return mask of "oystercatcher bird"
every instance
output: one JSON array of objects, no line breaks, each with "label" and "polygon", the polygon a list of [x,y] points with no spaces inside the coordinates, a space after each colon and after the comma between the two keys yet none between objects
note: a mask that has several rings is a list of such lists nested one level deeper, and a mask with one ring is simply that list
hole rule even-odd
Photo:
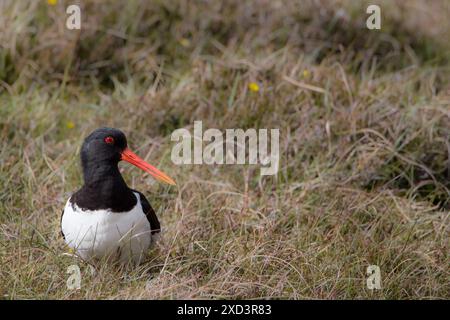
[{"label": "oystercatcher bird", "polygon": [[131,262],[137,264],[141,262],[147,250],[160,234],[160,223],[152,207],[143,194],[128,187],[119,171],[118,164],[121,160],[128,162],[149,173],[158,180],[175,186],[174,181],[168,176],[140,158],[128,148],[126,136],[120,130],[112,128],[99,128],[91,133],[84,141],[81,150],[81,160],[84,179],[84,185],[68,199],[61,217],[61,231],[66,243],[84,260],[88,261],[105,258],[125,263]]}]

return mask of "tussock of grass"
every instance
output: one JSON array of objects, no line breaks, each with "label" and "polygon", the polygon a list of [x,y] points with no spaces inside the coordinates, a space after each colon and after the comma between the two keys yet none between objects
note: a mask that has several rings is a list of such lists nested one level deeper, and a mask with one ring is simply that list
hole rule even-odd
[{"label": "tussock of grass", "polygon": [[[363,28],[366,3],[345,1],[267,1],[249,2],[119,1],[112,3],[83,1],[83,32],[65,30],[64,2],[49,8],[44,1],[3,1],[0,5],[0,115],[0,293],[2,298],[298,298],[393,298],[448,298],[450,153],[449,29],[447,2],[383,1],[383,30],[370,32]],[[94,275],[88,265],[66,254],[59,230],[60,213],[68,196],[82,184],[77,154],[83,137],[98,126],[116,126],[128,134],[131,147],[177,179],[177,189],[161,186],[125,164],[123,174],[131,186],[146,193],[162,222],[164,237],[145,263],[134,269],[98,265]],[[192,130],[193,121],[202,119],[204,128],[280,128],[281,167],[278,177],[260,177],[259,168],[243,166],[174,166],[170,160],[170,133],[181,126]],[[382,271],[382,291],[371,291],[366,288],[366,267],[375,263]],[[66,290],[67,266],[78,263],[83,276],[80,290]],[[259,93],[248,90],[249,82],[258,82]]]}]

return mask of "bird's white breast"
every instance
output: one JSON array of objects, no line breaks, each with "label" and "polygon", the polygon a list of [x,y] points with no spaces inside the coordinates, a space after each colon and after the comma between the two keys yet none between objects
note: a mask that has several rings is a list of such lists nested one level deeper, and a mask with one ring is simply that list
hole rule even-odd
[{"label": "bird's white breast", "polygon": [[137,200],[137,204],[128,212],[112,212],[109,210],[83,210],[76,205],[71,203],[69,198],[66,204],[62,218],[61,225],[65,240],[69,247],[75,250],[79,256],[86,260],[93,259],[111,258],[126,263],[130,261],[134,263],[139,263],[143,258],[151,243],[151,229],[150,224],[142,209],[139,195],[135,193]]}]

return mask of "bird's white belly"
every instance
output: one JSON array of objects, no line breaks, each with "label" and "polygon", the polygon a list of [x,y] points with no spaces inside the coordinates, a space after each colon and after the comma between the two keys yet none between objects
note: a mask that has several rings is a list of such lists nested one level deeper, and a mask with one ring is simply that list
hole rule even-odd
[{"label": "bird's white belly", "polygon": [[83,210],[76,205],[70,203],[70,199],[66,204],[63,215],[61,225],[65,240],[69,247],[75,250],[79,256],[86,260],[95,259],[111,259],[118,260],[122,263],[132,262],[139,263],[144,257],[151,243],[151,227],[142,209],[139,197],[137,194],[137,203],[135,207],[128,212],[112,212],[109,210]]}]

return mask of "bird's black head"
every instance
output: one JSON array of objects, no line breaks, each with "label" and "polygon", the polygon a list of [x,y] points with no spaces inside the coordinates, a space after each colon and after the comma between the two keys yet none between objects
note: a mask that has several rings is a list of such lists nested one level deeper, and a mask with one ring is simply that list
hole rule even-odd
[{"label": "bird's black head", "polygon": [[84,141],[81,150],[81,159],[83,168],[85,168],[92,164],[115,165],[121,160],[121,154],[127,147],[127,140],[125,134],[121,131],[117,129],[104,127],[94,130]]},{"label": "bird's black head", "polygon": [[81,159],[85,182],[96,182],[114,178],[118,176],[122,179],[117,166],[119,161],[123,160],[130,163],[147,172],[157,179],[168,184],[175,185],[174,181],[164,173],[160,171],[139,157],[130,150],[127,145],[127,140],[123,132],[117,129],[111,128],[99,128],[92,132],[84,141],[81,150]]}]

